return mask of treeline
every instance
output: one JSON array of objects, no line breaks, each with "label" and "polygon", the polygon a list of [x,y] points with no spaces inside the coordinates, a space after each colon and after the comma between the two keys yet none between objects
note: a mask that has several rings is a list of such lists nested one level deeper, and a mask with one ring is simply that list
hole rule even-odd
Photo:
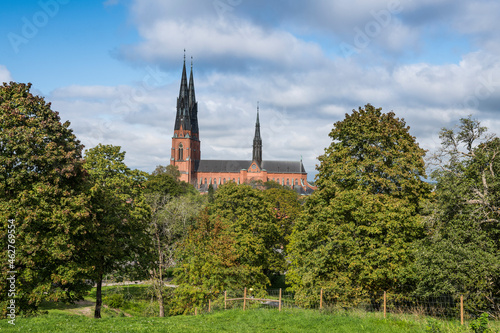
[{"label": "treeline", "polygon": [[[425,152],[410,134],[408,126],[392,112],[384,113],[370,105],[354,110],[334,125],[330,135],[332,143],[319,158],[316,192],[304,200],[293,191],[274,182],[239,185],[230,182],[201,196],[190,184],[179,181],[179,172],[174,166],[160,167],[150,174],[128,168],[124,162],[125,153],[117,146],[99,145],[86,151],[69,128],[42,98],[31,94],[29,85],[10,83],[0,87],[0,244],[6,253],[10,240],[15,239],[15,260],[2,265],[1,277],[4,281],[15,272],[15,302],[18,313],[33,314],[43,301],[73,302],[83,298],[93,285],[97,285],[95,317],[100,318],[102,280],[107,275],[130,279],[150,279],[160,307],[160,315],[188,313],[218,296],[225,290],[252,288],[254,296],[264,292],[272,280],[284,274],[300,305],[313,305],[321,287],[332,301],[354,303],[384,290],[392,293],[428,295],[466,294],[484,311],[494,310],[496,297],[500,296],[499,203],[500,140],[471,118],[461,119],[458,128],[441,130],[442,147],[424,163]],[[11,298],[7,293],[11,283],[0,284],[0,298],[4,316]],[[173,291],[165,288],[167,270],[173,269],[176,287]],[[14,221],[15,233],[10,232],[9,221]]]}]

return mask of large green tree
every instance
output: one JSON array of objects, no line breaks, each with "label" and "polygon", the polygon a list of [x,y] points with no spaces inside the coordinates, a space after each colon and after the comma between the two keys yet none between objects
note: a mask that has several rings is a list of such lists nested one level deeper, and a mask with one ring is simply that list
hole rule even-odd
[{"label": "large green tree", "polygon": [[304,213],[295,225],[289,245],[291,264],[287,277],[299,299],[305,304],[313,302],[311,297],[320,288],[326,289],[329,300],[354,301],[384,290],[401,291],[408,288],[408,268],[414,257],[411,244],[423,236],[423,228],[419,214],[422,207],[422,200],[429,194],[429,185],[424,182],[425,174],[423,157],[425,153],[410,134],[408,126],[392,112],[382,113],[381,109],[369,104],[346,115],[344,120],[337,122],[329,135],[333,142],[319,158],[318,174],[316,178],[317,190],[306,201]]},{"label": "large green tree", "polygon": [[165,290],[164,285],[165,273],[167,269],[175,267],[174,252],[177,245],[186,235],[190,226],[194,224],[195,219],[204,204],[204,199],[192,185],[179,180],[180,174],[177,167],[172,165],[164,166],[159,165],[149,176],[145,184],[145,194],[152,213],[148,225],[152,249],[151,265],[149,270],[154,292],[159,303],[159,316],[163,317],[165,313]]},{"label": "large green tree", "polygon": [[274,256],[279,237],[279,230],[275,213],[270,203],[266,201],[262,192],[247,185],[240,185],[230,182],[220,187],[215,193],[214,201],[208,205],[201,215],[196,224],[178,249],[177,255],[178,263],[176,267],[174,282],[180,286],[175,290],[176,304],[175,312],[186,313],[192,311],[197,306],[202,306],[225,290],[241,290],[245,287],[253,288],[255,292],[264,290],[269,281],[266,274],[274,269]]},{"label": "large green tree", "polygon": [[153,257],[154,258],[150,269],[150,274],[153,284],[153,288],[159,303],[159,316],[164,318],[165,312],[164,280],[166,270],[175,266],[174,253],[179,244],[186,236],[189,229],[195,222],[196,217],[204,205],[204,201],[201,195],[186,195],[177,197],[173,197],[159,193],[148,193],[146,196],[147,201],[151,208],[151,217],[148,228],[151,242]]},{"label": "large green tree", "polygon": [[150,213],[150,208],[145,201],[143,187],[147,174],[141,171],[129,169],[124,162],[125,154],[119,146],[105,145],[100,144],[86,152],[84,166],[90,177],[91,187],[90,191],[91,197],[91,209],[97,229],[92,234],[94,241],[91,249],[84,253],[92,264],[94,271],[92,277],[97,285],[96,297],[95,318],[101,318],[100,312],[102,303],[101,287],[104,275],[116,271],[124,270],[131,265],[139,269],[141,253],[146,252],[149,247],[148,243],[147,224]]},{"label": "large green tree", "polygon": [[[35,96],[30,92],[31,84],[11,83],[0,86],[0,246],[6,255],[1,270],[1,279],[5,282],[7,277],[15,276],[15,293],[16,311],[23,313],[34,311],[42,300],[63,301],[74,301],[82,298],[91,286],[83,281],[88,272],[88,263],[82,253],[90,247],[88,232],[94,230],[88,209],[89,199],[84,187],[85,173],[83,169],[82,146],[69,127],[69,122],[61,123],[60,117],[42,97]],[[0,283],[0,297],[4,314],[8,292],[6,283]],[[7,263],[7,254],[12,256],[11,262]],[[7,229],[12,236],[7,237]],[[13,222],[8,224],[8,220],[12,218]]]},{"label": "large green tree", "polygon": [[494,299],[500,297],[500,177],[500,138],[487,134],[486,128],[481,126],[479,122],[469,117],[460,120],[460,125],[455,129],[444,129],[439,133],[443,144],[431,160],[434,170],[431,175],[437,183],[431,213],[426,222],[428,237],[420,244],[416,270],[420,277],[417,291],[422,294],[433,295],[449,294],[457,296],[462,294],[469,298],[467,305],[474,305],[483,310],[494,309],[499,305]]}]

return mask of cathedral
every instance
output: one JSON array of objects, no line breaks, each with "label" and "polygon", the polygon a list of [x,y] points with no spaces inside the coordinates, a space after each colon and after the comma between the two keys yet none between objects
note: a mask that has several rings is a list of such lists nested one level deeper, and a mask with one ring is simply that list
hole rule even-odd
[{"label": "cathedral", "polygon": [[177,102],[176,115],[172,143],[170,164],[178,167],[181,180],[192,184],[201,192],[207,191],[210,184],[215,188],[220,185],[230,181],[240,184],[255,181],[274,181],[284,186],[288,186],[301,194],[310,194],[316,188],[307,183],[307,174],[301,161],[268,161],[262,160],[262,141],[260,133],[259,110],[257,106],[257,114],[253,144],[252,160],[201,160],[201,144],[199,135],[198,114],[198,106],[195,95],[192,63],[189,82],[187,80],[186,63],[184,59],[179,95]]}]

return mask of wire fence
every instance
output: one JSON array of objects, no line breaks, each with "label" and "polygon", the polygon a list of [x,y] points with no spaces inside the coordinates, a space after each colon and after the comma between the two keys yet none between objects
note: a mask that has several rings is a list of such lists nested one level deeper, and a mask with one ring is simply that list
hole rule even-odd
[{"label": "wire fence", "polygon": [[[382,292],[363,297],[355,297],[351,295],[342,295],[321,289],[310,293],[296,292],[283,289],[254,290],[246,288],[242,290],[230,290],[217,294],[202,305],[194,307],[190,313],[195,314],[200,314],[231,309],[251,310],[256,309],[274,309],[278,311],[292,308],[313,309],[323,311],[344,311],[357,310],[382,313],[384,317],[390,314],[409,314],[419,316],[427,316],[464,322],[476,319],[483,313],[488,313],[490,319],[500,320],[500,298],[459,295],[430,296],[414,295],[405,295]],[[149,285],[125,285],[116,286],[111,289],[103,289],[103,298],[110,306],[117,307],[127,301],[140,301],[150,304],[146,309],[150,309],[142,315],[156,315],[158,306],[156,296]],[[168,297],[164,300],[168,303]]]},{"label": "wire fence", "polygon": [[243,290],[237,290],[227,291],[216,299],[201,307],[195,309],[194,314],[198,314],[231,309],[240,309],[247,310],[267,308],[279,311],[290,308],[297,308],[314,309],[324,311],[338,311],[361,310],[367,312],[379,312],[385,317],[389,314],[407,314],[419,316],[426,316],[450,320],[457,320],[463,323],[477,318],[486,311],[491,319],[500,320],[500,298],[490,298],[479,301],[475,298],[460,295],[456,296],[447,295],[441,296],[401,295],[382,292],[363,298],[347,300],[324,290],[317,291],[316,301],[305,303],[296,297],[296,293],[282,289],[270,289],[265,292],[261,291],[257,293],[250,289]]}]

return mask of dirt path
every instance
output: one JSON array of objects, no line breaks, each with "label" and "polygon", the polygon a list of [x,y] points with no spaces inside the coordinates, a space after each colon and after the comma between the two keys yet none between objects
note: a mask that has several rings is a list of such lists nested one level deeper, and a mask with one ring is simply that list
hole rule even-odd
[{"label": "dirt path", "polygon": [[[75,302],[76,307],[64,310],[72,314],[79,315],[83,315],[87,317],[93,317],[94,313],[95,306],[95,302],[88,301],[86,300],[82,300],[84,301],[79,301]],[[131,317],[133,316],[119,309],[112,308],[107,305],[103,304],[102,306],[113,311],[118,314],[121,312],[122,313],[127,317]]]}]

